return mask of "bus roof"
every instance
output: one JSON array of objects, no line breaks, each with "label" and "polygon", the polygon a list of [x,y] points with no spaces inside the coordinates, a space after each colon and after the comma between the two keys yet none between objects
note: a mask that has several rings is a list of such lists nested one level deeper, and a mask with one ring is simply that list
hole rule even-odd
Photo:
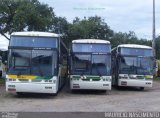
[{"label": "bus roof", "polygon": [[28,32],[14,32],[10,35],[13,36],[38,36],[51,37],[59,37],[59,35],[55,33],[43,32],[32,31]]},{"label": "bus roof", "polygon": [[76,39],[78,40],[73,40],[72,43],[101,43],[110,44],[110,42],[106,40],[96,39]]},{"label": "bus roof", "polygon": [[121,47],[132,48],[139,48],[148,49],[152,49],[152,47],[147,46],[143,45],[131,44],[120,44],[122,45],[118,45],[117,47]]}]

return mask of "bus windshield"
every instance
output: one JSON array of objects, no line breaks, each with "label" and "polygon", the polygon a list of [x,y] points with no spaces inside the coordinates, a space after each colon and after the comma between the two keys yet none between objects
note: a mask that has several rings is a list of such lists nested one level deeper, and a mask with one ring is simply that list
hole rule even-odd
[{"label": "bus windshield", "polygon": [[95,75],[97,74],[101,76],[102,75],[109,75],[111,70],[111,62],[110,57],[111,59],[110,55],[92,55],[92,74]]},{"label": "bus windshield", "polygon": [[153,59],[150,57],[133,57],[121,56],[120,61],[120,73],[123,74],[138,74],[145,75],[149,74],[149,75],[153,74]]},{"label": "bus windshield", "polygon": [[56,68],[55,67],[57,60],[58,59],[52,57],[56,57],[56,52],[55,50],[53,54],[53,51],[45,50],[22,50],[12,49],[9,55],[9,69],[8,73],[21,75],[22,74],[28,74],[44,76],[49,76],[53,75]]},{"label": "bus windshield", "polygon": [[9,71],[8,71],[9,73],[18,74],[23,74],[21,73],[25,74],[29,74],[30,72],[30,66],[31,68],[30,61],[31,51],[29,50],[12,50],[11,54],[9,54]]},{"label": "bus windshield", "polygon": [[85,75],[83,74],[93,75],[97,75],[101,76],[106,75],[110,75],[111,64],[110,55],[103,54],[97,55],[99,54],[74,54],[72,57],[72,74]]},{"label": "bus windshield", "polygon": [[[52,66],[55,67],[56,61],[58,59],[54,58],[54,60],[52,60],[52,53],[51,51],[37,50],[33,50],[32,53],[32,60],[31,58],[32,65],[32,69],[31,73],[34,75],[42,75],[40,76],[47,75],[51,75],[55,74],[51,72],[55,70],[56,69],[52,68]],[[53,57],[56,57],[56,53],[54,51],[53,56]]]}]

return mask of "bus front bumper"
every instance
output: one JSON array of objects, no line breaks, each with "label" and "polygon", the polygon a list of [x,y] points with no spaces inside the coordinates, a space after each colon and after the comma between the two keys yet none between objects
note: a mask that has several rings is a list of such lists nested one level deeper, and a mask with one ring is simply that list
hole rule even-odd
[{"label": "bus front bumper", "polygon": [[50,93],[52,94],[57,93],[58,89],[57,91],[57,87],[56,84],[42,83],[22,83],[6,82],[6,91],[12,93],[20,92],[29,93]]},{"label": "bus front bumper", "polygon": [[138,87],[152,87],[153,81],[151,80],[141,80],[127,79],[119,79],[118,84],[118,86],[125,86]]},{"label": "bus front bumper", "polygon": [[74,90],[78,89],[76,90],[81,89],[96,90],[111,90],[111,82],[107,81],[95,81],[97,82],[91,81],[77,81],[71,80],[70,84],[70,88],[71,90],[76,89]]}]

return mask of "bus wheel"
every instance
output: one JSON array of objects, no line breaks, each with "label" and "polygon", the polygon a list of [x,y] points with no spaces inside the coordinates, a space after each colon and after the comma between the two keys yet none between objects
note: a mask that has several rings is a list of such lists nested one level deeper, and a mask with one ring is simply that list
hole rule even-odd
[{"label": "bus wheel", "polygon": [[52,96],[57,96],[58,94],[58,90],[57,92],[52,94]]},{"label": "bus wheel", "polygon": [[140,90],[143,91],[144,89],[144,87],[140,87]]},{"label": "bus wheel", "polygon": [[100,90],[100,92],[106,93],[108,91],[106,90]]},{"label": "bus wheel", "polygon": [[58,87],[58,91],[60,91],[61,87],[61,80],[60,79],[62,78],[59,77]]},{"label": "bus wheel", "polygon": [[74,94],[76,90],[72,89],[70,89],[70,92]]},{"label": "bus wheel", "polygon": [[17,92],[15,93],[19,96],[23,96],[25,94],[21,92]]},{"label": "bus wheel", "polygon": [[0,71],[0,77],[2,77],[2,71]]}]

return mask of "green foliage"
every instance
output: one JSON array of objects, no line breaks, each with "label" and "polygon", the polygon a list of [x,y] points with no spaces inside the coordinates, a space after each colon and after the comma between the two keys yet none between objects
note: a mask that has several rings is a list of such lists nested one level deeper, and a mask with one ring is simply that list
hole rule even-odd
[{"label": "green foliage", "polygon": [[7,32],[11,33],[15,31],[22,31],[27,30],[32,31],[30,30],[37,31],[46,31],[50,30],[51,25],[54,19],[55,14],[54,16],[53,8],[50,7],[46,4],[42,4],[37,0],[0,0],[0,26],[1,32],[5,33]]},{"label": "green foliage", "polygon": [[104,20],[100,18],[102,17],[94,16],[96,17],[89,17],[88,20],[85,16],[84,19],[80,20],[79,18],[75,18],[75,20],[73,20],[73,23],[69,25],[69,31],[67,33],[68,37],[72,40],[81,38],[82,39],[90,38],[101,39],[105,39],[105,40],[112,36],[113,34],[113,32],[109,27],[104,21]]},{"label": "green foliage", "polygon": [[159,59],[160,59],[160,37],[159,35],[156,39],[156,58]]},{"label": "green foliage", "polygon": [[5,79],[1,78],[0,79],[0,85],[4,85],[5,83]]},{"label": "green foliage", "polygon": [[114,33],[114,34],[110,41],[111,41],[112,46],[113,48],[120,44],[137,44],[151,46],[151,41],[150,40],[142,39],[138,39],[134,32],[130,31],[129,33],[124,33],[120,32],[118,33]]},{"label": "green foliage", "polygon": [[160,77],[157,77],[153,79],[156,81],[160,81]]}]

